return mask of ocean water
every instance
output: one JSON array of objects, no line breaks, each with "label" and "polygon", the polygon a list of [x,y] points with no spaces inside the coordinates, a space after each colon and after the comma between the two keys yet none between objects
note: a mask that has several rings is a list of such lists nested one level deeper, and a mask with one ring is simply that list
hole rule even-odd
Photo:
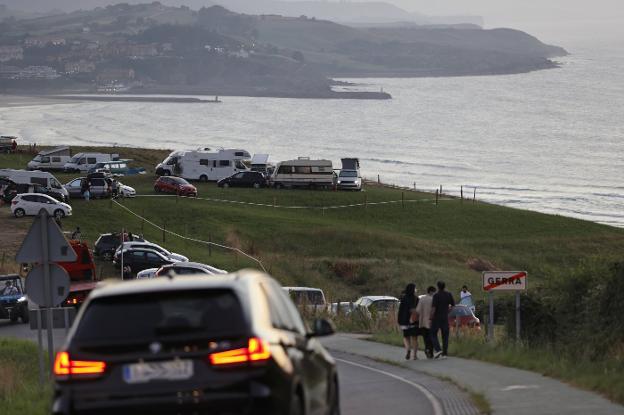
[{"label": "ocean water", "polygon": [[119,103],[89,102],[7,108],[0,108],[0,133],[20,135],[26,141],[41,144],[111,144],[179,149],[207,146],[240,147],[255,153],[269,153],[273,162],[303,156],[332,159],[338,168],[341,157],[359,157],[364,175],[373,178],[380,176],[382,181],[431,191],[442,185],[445,193],[458,195],[461,185],[471,196],[474,187],[478,199],[507,206],[574,217],[624,228],[624,49],[604,47],[571,49],[572,56],[560,59],[561,68],[517,75],[449,78],[391,79],[357,79],[357,89],[385,90],[395,98],[388,101],[329,100],[222,97],[223,104]]}]

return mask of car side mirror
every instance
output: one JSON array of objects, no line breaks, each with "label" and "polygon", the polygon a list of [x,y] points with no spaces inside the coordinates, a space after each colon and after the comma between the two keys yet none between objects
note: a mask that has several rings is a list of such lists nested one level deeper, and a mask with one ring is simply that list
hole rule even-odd
[{"label": "car side mirror", "polygon": [[330,321],[326,319],[319,318],[314,320],[312,329],[311,333],[309,333],[308,337],[322,337],[331,335],[335,333],[335,329],[334,324]]}]

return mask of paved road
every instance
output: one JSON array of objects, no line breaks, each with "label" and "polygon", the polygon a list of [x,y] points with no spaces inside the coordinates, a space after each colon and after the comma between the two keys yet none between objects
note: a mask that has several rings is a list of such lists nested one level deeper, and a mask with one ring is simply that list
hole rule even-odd
[{"label": "paved road", "polygon": [[[477,415],[478,411],[472,406],[467,396],[454,386],[430,376],[395,365],[386,364],[363,357],[336,351],[331,354],[336,358],[339,373],[342,415],[379,415],[391,410],[396,413],[428,415]],[[21,324],[11,324],[3,319],[0,323],[0,337],[8,336],[37,341],[37,331],[29,329],[29,325]],[[65,330],[55,330],[54,341],[55,349],[64,343]],[[46,347],[46,337],[44,331],[43,343]]]}]

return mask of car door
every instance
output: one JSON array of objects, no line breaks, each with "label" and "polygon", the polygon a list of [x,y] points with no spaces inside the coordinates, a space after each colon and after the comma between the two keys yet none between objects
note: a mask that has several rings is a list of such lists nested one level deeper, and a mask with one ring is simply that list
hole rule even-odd
[{"label": "car door", "polygon": [[39,204],[37,200],[37,196],[33,195],[25,195],[21,197],[19,205],[24,210],[26,215],[34,215],[38,213],[38,210]]},{"label": "car door", "polygon": [[43,208],[47,211],[49,215],[54,215],[54,212],[57,208],[56,201],[50,199],[44,196],[40,195],[38,195],[37,197],[36,195],[37,201],[38,201],[40,206],[35,213],[36,214],[38,213],[39,209]]},{"label": "car door", "polygon": [[70,197],[81,197],[82,179],[78,178],[71,181],[65,185],[65,187],[69,193]]}]

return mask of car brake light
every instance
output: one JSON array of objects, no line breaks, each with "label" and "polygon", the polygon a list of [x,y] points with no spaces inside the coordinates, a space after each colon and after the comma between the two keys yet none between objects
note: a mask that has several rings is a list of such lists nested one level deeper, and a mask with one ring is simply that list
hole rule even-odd
[{"label": "car brake light", "polygon": [[14,200],[12,201],[12,205],[17,205],[18,203],[18,201]]},{"label": "car brake light", "polygon": [[72,360],[67,352],[58,352],[54,364],[54,373],[56,377],[64,377],[86,375],[100,375],[104,373],[106,368],[106,363],[102,361],[84,361]]},{"label": "car brake light", "polygon": [[247,347],[214,353],[210,355],[210,363],[215,366],[255,362],[265,361],[271,358],[271,354],[269,347],[268,342],[258,338],[254,337],[249,339]]}]

